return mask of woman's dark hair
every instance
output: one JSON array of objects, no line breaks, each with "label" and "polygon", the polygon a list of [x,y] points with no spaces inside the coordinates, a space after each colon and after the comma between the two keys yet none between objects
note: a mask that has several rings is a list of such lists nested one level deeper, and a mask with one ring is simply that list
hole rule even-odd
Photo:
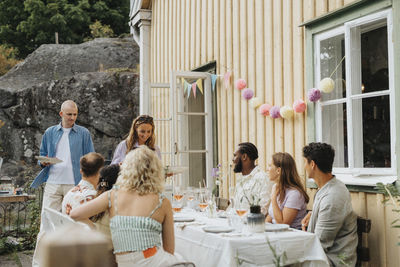
[{"label": "woman's dark hair", "polygon": [[306,158],[308,162],[314,161],[318,168],[324,173],[331,173],[334,160],[335,152],[332,146],[326,143],[322,143],[316,142],[315,143],[311,143],[303,148],[303,157]]},{"label": "woman's dark hair", "polygon": [[239,152],[242,154],[247,154],[248,157],[253,161],[257,159],[258,157],[258,152],[257,147],[253,144],[249,142],[243,142],[245,143],[241,143],[237,146],[239,146]]},{"label": "woman's dark hair", "polygon": [[292,156],[288,153],[279,152],[272,155],[272,159],[273,163],[276,167],[281,168],[281,173],[277,183],[277,187],[279,199],[280,203],[283,203],[285,196],[285,190],[291,188],[298,190],[304,197],[307,204],[309,199],[309,198],[302,183],[297,171],[296,164]]},{"label": "woman's dark hair", "polygon": [[90,152],[80,158],[80,167],[82,171],[82,175],[85,177],[88,177],[96,174],[99,170],[104,164],[104,158],[101,154],[93,152]]},{"label": "woman's dark hair", "polygon": [[[109,190],[112,189],[112,188],[116,181],[117,180],[120,169],[120,168],[119,164],[111,164],[113,165],[104,166],[100,171],[100,176],[99,183],[97,189],[97,193],[96,197]],[[103,212],[91,217],[91,221],[95,222],[99,220],[104,216],[105,212]]]}]

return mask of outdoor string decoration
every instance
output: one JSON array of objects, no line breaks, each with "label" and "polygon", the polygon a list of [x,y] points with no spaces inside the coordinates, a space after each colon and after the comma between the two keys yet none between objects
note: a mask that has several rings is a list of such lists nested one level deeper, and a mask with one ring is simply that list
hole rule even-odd
[{"label": "outdoor string decoration", "polygon": [[344,55],[333,71],[330,75],[329,77],[324,78],[319,82],[318,87],[319,88],[313,88],[309,89],[307,96],[308,96],[308,100],[311,102],[315,102],[321,99],[321,92],[326,93],[330,93],[334,90],[335,84],[335,83],[332,78],[333,74],[336,73],[336,72],[338,68],[345,58],[345,56]]},{"label": "outdoor string decoration", "polygon": [[[264,103],[259,97],[256,97],[253,90],[247,87],[246,79],[240,78],[234,82],[234,87],[241,92],[241,96],[245,101],[249,101],[249,106],[254,109],[258,109],[258,113],[265,117],[268,116],[274,119],[282,118],[285,119],[290,119],[294,117],[295,113],[301,113],[305,112],[307,105],[303,99],[298,99],[294,101],[292,106],[284,106],[272,105],[268,103]],[[319,87],[320,89],[313,88],[308,91],[308,99],[312,102],[318,101],[321,96],[321,91],[328,93],[333,91],[334,83],[331,78],[326,78],[320,81]],[[199,93],[204,94],[202,80],[201,78],[190,84],[183,78],[180,79],[186,96],[188,99],[192,94],[195,99],[196,97],[197,88],[201,92]],[[223,77],[224,86],[227,90],[230,86],[230,81],[233,73],[229,71],[222,75],[211,74],[211,88],[213,92],[215,90],[216,82],[219,77]],[[337,67],[332,74],[336,71]]]}]

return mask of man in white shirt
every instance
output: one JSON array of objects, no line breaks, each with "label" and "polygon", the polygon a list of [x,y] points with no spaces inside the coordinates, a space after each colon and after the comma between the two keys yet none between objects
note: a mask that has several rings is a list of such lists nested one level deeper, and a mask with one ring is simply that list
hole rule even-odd
[{"label": "man in white shirt", "polygon": [[260,169],[260,167],[255,165],[255,160],[258,159],[258,151],[255,145],[249,142],[239,144],[237,149],[234,153],[233,161],[235,173],[240,173],[243,175],[238,180],[236,184],[234,197],[233,200],[235,206],[242,205],[247,205],[247,206],[256,204],[260,205],[263,213],[266,214],[268,210],[268,206],[270,202],[271,193],[273,184],[269,180],[268,175]]},{"label": "man in white shirt", "polygon": [[[60,124],[49,127],[43,135],[40,150],[40,156],[45,156],[62,160],[62,163],[52,164],[45,161],[39,161],[39,165],[43,168],[33,182],[31,187],[36,188],[45,182],[46,184],[44,191],[42,209],[46,207],[61,211],[61,206],[64,196],[74,185],[78,184],[81,179],[79,164],[80,157],[90,152],[94,152],[94,149],[90,133],[86,128],[75,124],[78,113],[78,109],[76,103],[71,100],[67,100],[61,106],[61,110],[59,113],[61,120]],[[37,242],[32,264],[34,266],[39,266],[38,252],[37,251],[38,245],[45,231],[41,221],[40,231],[37,238]]]}]

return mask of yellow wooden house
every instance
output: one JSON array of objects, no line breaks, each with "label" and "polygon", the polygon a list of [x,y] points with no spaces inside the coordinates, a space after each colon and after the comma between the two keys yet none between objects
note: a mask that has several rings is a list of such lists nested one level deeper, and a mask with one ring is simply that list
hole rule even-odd
[{"label": "yellow wooden house", "polygon": [[[214,182],[210,169],[221,163],[222,177],[221,194],[227,197],[236,180],[230,164],[237,144],[248,141],[255,144],[259,151],[258,163],[264,170],[274,152],[284,151],[293,155],[310,194],[315,194],[315,185],[305,177],[302,149],[307,142],[318,141],[331,143],[336,151],[333,174],[347,185],[351,193],[354,209],[359,216],[371,219],[372,227],[366,242],[370,248],[371,260],[363,266],[400,266],[399,230],[391,224],[398,214],[392,211],[392,207],[383,205],[384,196],[375,190],[376,183],[396,183],[400,168],[399,146],[400,130],[400,86],[400,0],[131,0],[130,24],[133,35],[140,47],[140,112],[150,114],[156,119],[157,144],[162,148],[164,165],[181,165],[190,167],[179,179],[186,186],[196,186],[204,179],[211,188]],[[261,104],[292,107],[295,100],[302,99],[308,103],[305,113],[296,113],[290,118],[273,118],[261,114],[256,100],[245,100],[234,84],[239,79],[245,79],[247,88],[251,89]],[[333,92],[322,92],[319,100],[313,103],[307,99],[310,88],[318,88],[322,78],[331,78],[335,84]]]}]

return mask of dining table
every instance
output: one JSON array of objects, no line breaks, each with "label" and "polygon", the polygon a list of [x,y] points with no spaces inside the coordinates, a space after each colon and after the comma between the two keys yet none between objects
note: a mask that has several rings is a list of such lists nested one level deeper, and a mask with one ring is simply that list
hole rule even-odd
[{"label": "dining table", "polygon": [[[272,227],[272,231],[266,231],[259,233],[252,233],[243,218],[242,230],[236,225],[232,226],[232,219],[235,215],[224,212],[211,214],[204,212],[199,212],[189,209],[184,209],[180,212],[174,214],[175,238],[175,252],[180,255],[186,260],[193,263],[198,267],[210,267],[214,266],[218,267],[253,266],[284,266],[288,265],[295,266],[329,267],[329,263],[317,236],[315,234],[294,229],[287,227],[277,230]],[[271,230],[269,226],[265,229]]]}]

